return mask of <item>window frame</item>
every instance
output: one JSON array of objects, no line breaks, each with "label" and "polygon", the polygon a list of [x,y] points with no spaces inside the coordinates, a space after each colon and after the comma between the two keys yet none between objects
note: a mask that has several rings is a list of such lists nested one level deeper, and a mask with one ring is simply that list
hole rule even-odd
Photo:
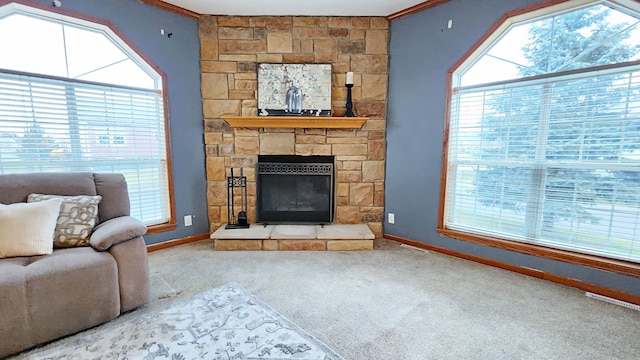
[{"label": "window frame", "polygon": [[[125,46],[125,50],[132,50],[128,53],[142,68],[150,68],[160,76],[160,82],[162,98],[164,123],[166,163],[167,175],[167,186],[169,205],[169,218],[167,222],[148,226],[147,234],[176,230],[177,225],[173,179],[170,128],[168,98],[168,84],[167,75],[126,36],[111,22],[101,18],[90,16],[63,8],[43,4],[27,0],[0,0],[0,6],[18,12],[26,12],[39,15],[45,13],[44,17],[56,18],[55,14],[61,15],[58,20],[71,22],[80,26],[86,26],[96,29],[108,30],[104,33],[115,42]],[[56,78],[48,75],[39,74],[43,78]],[[109,36],[109,33],[116,36]]]},{"label": "window frame", "polygon": [[[445,224],[446,210],[447,183],[450,131],[451,108],[454,88],[460,81],[458,73],[459,69],[469,67],[478,59],[483,52],[502,36],[511,25],[531,19],[554,13],[603,2],[591,0],[553,0],[527,6],[507,12],[492,25],[446,73],[446,85],[445,110],[440,187],[437,232],[441,236],[535,256],[618,273],[633,276],[640,277],[640,263],[615,259],[602,256],[593,255],[512,240],[505,238],[447,228]],[[640,4],[626,0],[608,1],[621,7],[638,9]]]}]

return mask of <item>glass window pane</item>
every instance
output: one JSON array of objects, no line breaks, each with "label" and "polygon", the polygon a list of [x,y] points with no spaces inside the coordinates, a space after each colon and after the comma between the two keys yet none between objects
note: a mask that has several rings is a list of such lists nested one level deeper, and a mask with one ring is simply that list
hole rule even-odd
[{"label": "glass window pane", "polygon": [[523,238],[526,234],[526,224],[525,220],[527,201],[526,192],[529,182],[530,170],[525,168],[511,168],[500,166],[460,166],[455,168],[455,187],[449,191],[451,203],[447,226],[463,229],[471,229],[488,234],[499,234]]},{"label": "glass window pane", "polygon": [[68,57],[69,75],[70,78],[79,78],[81,75],[92,72],[115,63],[128,59],[128,56],[101,32],[90,31],[72,26],[64,26],[65,42]]},{"label": "glass window pane", "polygon": [[125,86],[129,86],[141,88],[151,89],[155,88],[155,81],[145,72],[130,59],[128,59],[114,63],[77,77],[78,79],[82,80],[114,84]]},{"label": "glass window pane", "polygon": [[565,11],[513,25],[467,68],[459,68],[462,86],[453,88],[448,142],[445,227],[473,233],[625,260],[640,262],[640,201],[640,64],[629,61],[640,59],[640,19],[634,11],[624,12],[606,2]]},{"label": "glass window pane", "polygon": [[11,14],[0,19],[0,46],[9,56],[0,56],[0,69],[12,70],[47,75],[149,89],[159,89],[159,84],[149,72],[136,63],[114,40],[103,31],[85,28],[57,20],[21,14]]},{"label": "glass window pane", "polygon": [[604,4],[591,6],[557,14],[553,14],[546,18],[512,25],[499,39],[480,55],[476,61],[467,68],[461,71],[461,86],[467,86],[584,68],[600,65],[613,64],[640,59],[640,16],[634,16]]},{"label": "glass window pane", "polygon": [[[59,172],[81,171],[122,173],[127,178],[132,215],[149,225],[167,222],[170,218],[170,211],[163,103],[160,74],[151,74],[136,62],[140,59],[132,50],[116,40],[115,35],[101,25],[83,27],[74,19],[56,14],[50,20],[42,10],[33,10],[37,15],[30,16],[22,5],[20,14],[9,14],[0,18],[0,46],[13,56],[0,56],[0,173]],[[85,81],[71,81],[64,78],[80,79]]]},{"label": "glass window pane", "polygon": [[585,252],[605,255],[626,259],[640,259],[640,237],[640,178],[640,170],[625,171],[595,170],[552,168],[548,170],[543,216],[543,224],[541,238],[542,242],[565,248],[575,248]]},{"label": "glass window pane", "polygon": [[63,33],[61,24],[56,22],[44,21],[40,19],[20,14],[13,14],[0,19],[0,46],[3,50],[3,54],[0,58],[0,69],[18,70],[27,72],[66,77],[67,76]]}]

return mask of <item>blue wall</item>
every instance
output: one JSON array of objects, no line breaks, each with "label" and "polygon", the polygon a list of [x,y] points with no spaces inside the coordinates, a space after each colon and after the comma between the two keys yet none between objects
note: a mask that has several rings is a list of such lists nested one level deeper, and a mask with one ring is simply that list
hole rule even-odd
[{"label": "blue wall", "polygon": [[[209,232],[206,197],[206,183],[200,67],[198,27],[197,19],[189,18],[132,0],[62,0],[62,8],[109,21],[166,74],[168,85],[168,95],[174,190],[176,211],[178,226],[175,230],[144,236],[148,245],[170,240]],[[194,214],[192,227],[185,227],[183,223],[183,215]],[[170,38],[159,33],[161,28],[173,34]],[[38,0],[38,2],[50,5],[50,0]]]},{"label": "blue wall", "polygon": [[[385,211],[395,213],[395,224],[384,223],[384,233],[506,263],[535,269],[635,294],[640,296],[640,278],[622,275],[448,238],[442,237],[436,232],[438,214],[446,90],[446,73],[502,15],[509,11],[538,2],[534,0],[453,0],[442,5],[390,22],[390,65],[387,131],[387,159],[385,193]],[[448,19],[453,19],[453,28],[447,29]]]}]

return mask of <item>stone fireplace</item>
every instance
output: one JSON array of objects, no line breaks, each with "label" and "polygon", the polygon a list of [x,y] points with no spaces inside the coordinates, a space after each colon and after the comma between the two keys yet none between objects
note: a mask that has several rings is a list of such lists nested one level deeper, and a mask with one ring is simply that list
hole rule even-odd
[{"label": "stone fireplace", "polygon": [[[202,89],[208,193],[208,204],[211,233],[227,222],[226,180],[231,168],[243,168],[248,184],[248,219],[250,223],[256,223],[258,182],[257,167],[260,155],[333,156],[334,167],[333,224],[366,224],[377,237],[381,237],[384,206],[385,142],[388,66],[388,21],[383,17],[237,17],[204,15],[199,19],[201,50]],[[332,126],[330,119],[318,120],[318,127],[252,127],[232,126],[222,118],[228,116],[249,117],[257,115],[257,64],[262,62],[275,63],[332,63],[332,111],[334,116],[341,116],[345,112],[346,89],[344,85],[346,72],[354,71],[353,103],[356,116],[368,118],[362,127],[343,129]]]},{"label": "stone fireplace", "polygon": [[256,222],[266,224],[329,224],[333,223],[334,201],[334,156],[263,155],[259,155],[257,169]]}]

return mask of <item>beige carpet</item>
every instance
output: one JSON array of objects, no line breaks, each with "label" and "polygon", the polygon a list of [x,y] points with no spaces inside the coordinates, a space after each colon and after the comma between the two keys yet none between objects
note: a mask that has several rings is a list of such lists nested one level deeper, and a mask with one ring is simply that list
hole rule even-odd
[{"label": "beige carpet", "polygon": [[[153,301],[145,307],[114,320],[116,324],[229,282],[236,282],[348,360],[502,359],[637,359],[640,352],[640,312],[588,298],[580,291],[541,280],[432,252],[421,252],[386,240],[377,240],[374,252],[214,252],[210,240],[150,253],[150,261]],[[86,332],[51,344],[47,348],[71,341]]]}]

